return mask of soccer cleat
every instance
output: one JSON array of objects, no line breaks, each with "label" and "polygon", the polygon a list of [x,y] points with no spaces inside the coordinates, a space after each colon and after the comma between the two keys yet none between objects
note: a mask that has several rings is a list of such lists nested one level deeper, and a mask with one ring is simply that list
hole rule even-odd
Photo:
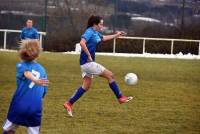
[{"label": "soccer cleat", "polygon": [[129,102],[129,101],[133,99],[133,97],[132,96],[126,97],[127,96],[123,96],[118,99],[118,100],[120,104]]},{"label": "soccer cleat", "polygon": [[73,117],[72,110],[72,104],[68,103],[70,102],[65,102],[64,105],[65,110],[66,109],[69,115],[69,116]]}]

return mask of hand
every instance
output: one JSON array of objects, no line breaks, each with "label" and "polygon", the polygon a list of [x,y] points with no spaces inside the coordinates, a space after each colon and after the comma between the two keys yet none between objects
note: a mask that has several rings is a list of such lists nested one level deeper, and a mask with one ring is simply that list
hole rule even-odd
[{"label": "hand", "polygon": [[122,30],[120,35],[122,36],[126,36],[127,34],[127,33],[123,31]]},{"label": "hand", "polygon": [[128,34],[127,33],[123,31],[117,31],[116,33],[118,37],[120,36],[124,36]]},{"label": "hand", "polygon": [[35,84],[43,86],[48,86],[49,82],[50,81],[44,78],[40,78],[42,79],[38,79],[34,81]]},{"label": "hand", "polygon": [[87,61],[90,62],[94,61],[93,60],[91,56],[88,56],[88,57]]}]

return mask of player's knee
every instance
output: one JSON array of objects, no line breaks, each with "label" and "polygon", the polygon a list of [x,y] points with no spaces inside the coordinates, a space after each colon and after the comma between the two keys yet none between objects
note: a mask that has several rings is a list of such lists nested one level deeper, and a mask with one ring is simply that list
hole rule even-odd
[{"label": "player's knee", "polygon": [[107,77],[108,81],[112,81],[114,78],[114,76],[112,75],[110,75]]},{"label": "player's knee", "polygon": [[111,71],[109,75],[110,79],[114,79],[114,75]]}]

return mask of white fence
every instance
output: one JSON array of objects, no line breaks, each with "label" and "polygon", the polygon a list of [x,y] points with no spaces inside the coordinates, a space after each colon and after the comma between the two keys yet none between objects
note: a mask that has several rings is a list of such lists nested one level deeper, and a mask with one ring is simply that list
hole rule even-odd
[{"label": "white fence", "polygon": [[[21,33],[21,30],[14,30],[4,29],[0,29],[0,32],[4,32],[4,40],[3,49],[6,49],[7,43],[6,45],[7,39],[7,33]],[[40,44],[42,44],[42,39],[44,35],[45,37],[46,33],[47,32],[38,32],[39,36],[40,34],[39,42],[40,40]]]},{"label": "white fence", "polygon": [[143,42],[143,51],[142,51],[144,55],[145,51],[146,42],[147,40],[162,41],[167,41],[171,42],[171,54],[173,54],[174,46],[174,42],[194,42],[199,43],[198,55],[200,55],[200,40],[196,40],[184,39],[176,39],[160,38],[153,38],[137,37],[130,37],[124,36],[126,37],[120,37],[117,39],[114,39],[113,44],[113,53],[117,52],[116,51],[116,41],[119,39],[123,39],[136,40],[142,40]]}]

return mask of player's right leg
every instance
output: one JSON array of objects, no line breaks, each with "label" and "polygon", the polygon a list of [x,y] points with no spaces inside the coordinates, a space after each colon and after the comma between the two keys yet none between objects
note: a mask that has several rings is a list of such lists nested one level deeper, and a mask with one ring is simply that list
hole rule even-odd
[{"label": "player's right leg", "polygon": [[68,101],[64,103],[64,107],[67,111],[70,116],[73,116],[72,111],[72,105],[86,92],[90,87],[92,82],[92,78],[87,76],[86,75],[83,79],[83,85],[76,90],[74,94],[73,94],[69,100],[70,101]]},{"label": "player's right leg", "polygon": [[17,130],[18,125],[15,124],[11,122],[7,119],[4,124],[3,127],[3,134],[15,134],[16,128]]}]

